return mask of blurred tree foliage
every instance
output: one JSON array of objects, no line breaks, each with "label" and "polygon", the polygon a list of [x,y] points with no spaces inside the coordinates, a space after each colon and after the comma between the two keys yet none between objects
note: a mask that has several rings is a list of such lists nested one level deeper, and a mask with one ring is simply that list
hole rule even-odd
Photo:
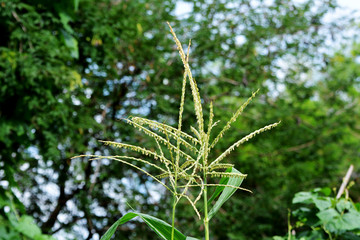
[{"label": "blurred tree foliage", "polygon": [[[335,186],[350,162],[355,163],[359,154],[359,79],[359,46],[355,44],[332,55],[325,51],[329,47],[331,37],[338,37],[340,30],[351,23],[351,18],[329,22],[323,18],[336,9],[336,2],[331,0],[279,1],[184,1],[192,11],[182,16],[175,16],[176,1],[155,1],[65,0],[61,1],[29,0],[2,0],[0,4],[0,103],[0,176],[3,201],[8,204],[17,196],[24,201],[24,211],[35,219],[44,233],[63,235],[77,239],[90,239],[101,234],[128,209],[126,202],[140,211],[157,215],[167,221],[166,205],[170,202],[160,191],[160,200],[150,194],[158,188],[143,175],[135,176],[127,167],[115,162],[89,162],[85,160],[69,160],[72,156],[83,153],[106,153],[113,150],[98,145],[97,139],[131,142],[151,148],[152,144],[117,120],[132,115],[145,115],[159,121],[176,122],[181,87],[182,67],[165,22],[170,20],[183,43],[188,38],[192,38],[191,64],[205,103],[215,101],[215,115],[224,123],[230,117],[228,113],[235,109],[257,88],[261,88],[261,96],[249,106],[236,125],[238,131],[226,136],[224,147],[253,129],[281,119],[283,126],[250,142],[231,155],[237,162],[237,168],[249,175],[244,184],[255,192],[251,195],[241,192],[221,209],[233,214],[226,218],[218,217],[212,227],[214,239],[257,239],[285,234],[287,226],[287,208],[294,193],[315,187]],[[154,239],[144,225],[135,222],[117,231],[117,236],[129,239]],[[194,214],[185,208],[179,211],[179,225],[193,235],[202,229],[192,224]],[[185,127],[194,121],[191,103],[185,106]],[[3,203],[0,210],[1,218],[10,221]],[[353,191],[353,199],[359,201],[359,191]]]}]

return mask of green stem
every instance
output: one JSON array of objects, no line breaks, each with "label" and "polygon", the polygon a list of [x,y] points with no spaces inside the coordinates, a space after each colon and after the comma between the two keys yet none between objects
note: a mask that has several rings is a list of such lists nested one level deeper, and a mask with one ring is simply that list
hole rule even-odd
[{"label": "green stem", "polygon": [[175,193],[173,196],[173,201],[172,216],[172,225],[171,240],[174,240],[175,226],[175,216],[177,201]]},{"label": "green stem", "polygon": [[[171,240],[174,240],[175,228],[175,220],[176,206],[178,202],[177,193],[177,181],[178,177],[177,174],[178,168],[178,164],[175,165],[174,187],[173,201],[172,216],[172,225]],[[180,152],[176,153],[179,154],[179,153]],[[179,150],[179,145],[178,148]]]},{"label": "green stem", "polygon": [[207,184],[206,176],[206,172],[204,170],[204,185],[205,183],[204,192],[204,218],[203,223],[204,221],[205,235],[205,240],[209,240],[209,227],[208,210],[208,203],[207,192],[207,188],[206,184]]},{"label": "green stem", "polygon": [[327,230],[324,224],[323,226],[322,226],[324,230],[328,235],[330,240],[333,240],[332,236],[330,232],[330,231]]}]

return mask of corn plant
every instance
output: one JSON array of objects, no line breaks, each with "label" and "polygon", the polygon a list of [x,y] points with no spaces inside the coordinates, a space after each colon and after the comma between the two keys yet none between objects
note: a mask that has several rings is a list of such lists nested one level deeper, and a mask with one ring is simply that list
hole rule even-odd
[{"label": "corn plant", "polygon": [[[92,160],[111,159],[128,165],[144,173],[166,188],[173,196],[171,225],[161,220],[146,214],[133,212],[128,213],[111,226],[102,238],[102,240],[110,239],[118,226],[137,216],[141,217],[147,225],[153,229],[163,240],[196,239],[184,235],[175,228],[175,222],[176,206],[182,198],[186,199],[191,205],[196,215],[203,223],[205,240],[210,240],[209,222],[221,207],[232,195],[237,190],[251,191],[240,186],[246,175],[235,169],[233,164],[224,162],[231,152],[240,145],[248,141],[256,135],[277,126],[280,122],[274,123],[259,129],[247,135],[233,144],[215,159],[209,159],[209,153],[223,137],[258,92],[254,92],[239,108],[221,130],[217,136],[211,137],[212,130],[219,122],[214,120],[213,103],[209,107],[210,113],[206,126],[203,114],[203,108],[199,91],[189,65],[190,40],[186,55],[181,44],[169,23],[170,30],[176,44],[184,69],[178,121],[177,127],[140,117],[133,116],[125,119],[125,122],[152,138],[157,146],[157,150],[153,151],[140,146],[110,141],[100,141],[105,144],[117,148],[127,149],[142,154],[144,158],[135,157],[124,155],[109,156],[89,155],[82,155],[76,157],[91,157]],[[190,127],[192,133],[187,133],[182,130],[182,125],[186,88],[187,83],[189,83],[196,117],[196,126]],[[154,173],[135,165],[138,163],[145,164],[154,169]],[[203,201],[203,209],[199,210],[198,201]],[[208,196],[210,188],[214,188],[212,196]],[[194,187],[197,191],[191,191]],[[213,180],[219,178],[219,181]]]}]

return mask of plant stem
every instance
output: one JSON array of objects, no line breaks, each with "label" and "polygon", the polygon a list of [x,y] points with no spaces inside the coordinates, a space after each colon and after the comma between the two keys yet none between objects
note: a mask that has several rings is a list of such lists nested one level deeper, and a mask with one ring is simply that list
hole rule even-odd
[{"label": "plant stem", "polygon": [[208,209],[207,188],[206,184],[207,184],[206,176],[206,172],[204,170],[204,185],[205,183],[204,192],[204,220],[205,236],[205,240],[209,240],[209,224],[208,213]]},{"label": "plant stem", "polygon": [[171,240],[174,240],[175,220],[175,216],[177,201],[176,195],[174,193],[173,197],[173,201],[172,216],[172,225]]},{"label": "plant stem", "polygon": [[328,235],[330,240],[333,240],[331,233],[326,229],[325,225],[322,226],[324,230]]},{"label": "plant stem", "polygon": [[[173,200],[172,217],[172,227],[171,240],[174,240],[175,228],[175,220],[176,206],[178,202],[177,193],[177,185],[178,175],[177,177],[178,169],[178,162],[176,162],[175,168],[174,173],[175,171],[174,182],[174,189]],[[179,148],[179,142],[178,144],[178,150]],[[176,153],[179,154],[179,151]]]}]

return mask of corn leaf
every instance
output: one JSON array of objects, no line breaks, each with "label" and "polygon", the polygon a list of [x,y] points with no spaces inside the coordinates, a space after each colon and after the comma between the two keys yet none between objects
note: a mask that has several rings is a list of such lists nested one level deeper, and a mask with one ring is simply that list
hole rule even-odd
[{"label": "corn leaf", "polygon": [[[237,188],[219,186],[215,189],[215,191],[213,195],[209,200],[213,201],[217,196],[221,193],[221,194],[216,202],[210,211],[208,215],[209,220],[213,217],[223,204],[233,195]],[[219,184],[224,184],[236,187],[239,187],[243,181],[244,178],[240,178],[222,177]],[[241,172],[240,172],[234,168],[232,168],[225,171],[232,173],[241,174]]]},{"label": "corn leaf", "polygon": [[[222,186],[217,186],[213,194],[208,201],[208,205],[212,205],[211,204],[220,194],[224,189],[226,187]],[[222,177],[219,182],[219,185],[227,185],[228,181],[229,181],[229,177]],[[232,170],[232,168],[228,168],[225,172],[231,172]]]},{"label": "corn leaf", "polygon": [[[140,217],[154,232],[164,240],[170,240],[171,238],[172,226],[162,220],[159,219],[149,215],[135,212],[129,212],[122,217],[114,223],[102,237],[101,240],[110,240],[111,238],[114,234],[118,226],[123,224],[127,222],[136,217]],[[174,240],[185,240],[187,239],[185,235],[184,235],[176,229],[175,230]]]}]

